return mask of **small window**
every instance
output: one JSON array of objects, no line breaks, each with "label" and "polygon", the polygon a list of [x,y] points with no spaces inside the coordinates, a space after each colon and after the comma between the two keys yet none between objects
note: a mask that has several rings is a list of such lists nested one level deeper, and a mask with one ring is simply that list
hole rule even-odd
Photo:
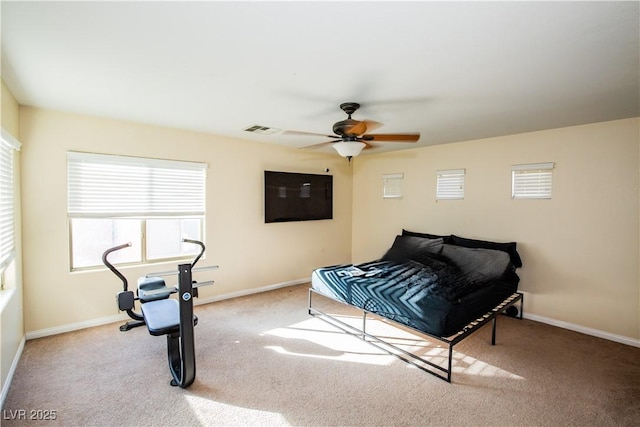
[{"label": "small window", "polygon": [[403,194],[403,181],[404,175],[401,173],[394,174],[387,174],[383,175],[383,199],[389,199],[402,198]]},{"label": "small window", "polygon": [[554,167],[554,163],[538,163],[534,164],[524,164],[512,166],[512,198],[517,199],[550,199],[552,195],[552,172]]},{"label": "small window", "polygon": [[437,176],[437,189],[436,200],[447,200],[464,199],[465,169],[457,169],[453,170],[441,170],[436,172]]}]

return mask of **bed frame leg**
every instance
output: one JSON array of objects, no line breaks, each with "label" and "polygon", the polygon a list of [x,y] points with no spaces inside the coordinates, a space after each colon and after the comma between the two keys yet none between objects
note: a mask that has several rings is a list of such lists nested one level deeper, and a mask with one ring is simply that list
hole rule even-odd
[{"label": "bed frame leg", "polygon": [[494,345],[495,345],[496,339],[496,332],[497,316],[494,316],[492,322],[492,337],[491,344]]},{"label": "bed frame leg", "polygon": [[[496,328],[498,313],[497,313],[493,315],[492,322],[492,337],[491,344],[495,346],[496,340]],[[519,298],[518,296],[520,309],[517,317],[521,320],[523,319],[523,302],[524,296],[523,294],[518,292]],[[514,304],[518,301],[516,299],[516,301],[510,304],[507,308]]]},{"label": "bed frame leg", "polygon": [[448,364],[447,375],[446,381],[451,384],[452,370],[452,363],[453,349],[453,345],[449,344]]},{"label": "bed frame leg", "polygon": [[365,311],[363,311],[362,326],[362,339],[366,341],[366,322],[367,312]]}]

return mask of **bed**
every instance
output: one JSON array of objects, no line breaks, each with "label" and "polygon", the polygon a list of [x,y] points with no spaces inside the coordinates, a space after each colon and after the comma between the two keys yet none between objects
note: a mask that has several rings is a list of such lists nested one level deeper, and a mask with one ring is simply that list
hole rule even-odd
[{"label": "bed", "polygon": [[[501,243],[464,238],[455,235],[443,236],[403,230],[382,258],[356,265],[338,265],[320,268],[313,271],[309,297],[309,313],[369,342],[425,371],[451,382],[453,346],[489,322],[493,322],[492,344],[495,344],[497,314],[507,312],[522,319],[523,294],[518,291],[519,277],[515,270],[523,265],[514,242]],[[427,358],[405,350],[383,338],[369,333],[366,328],[367,314],[372,314],[385,321],[398,324],[445,343],[448,350],[448,363],[435,363]],[[357,327],[315,307],[313,303],[316,294],[360,309],[363,316],[361,327]]]}]

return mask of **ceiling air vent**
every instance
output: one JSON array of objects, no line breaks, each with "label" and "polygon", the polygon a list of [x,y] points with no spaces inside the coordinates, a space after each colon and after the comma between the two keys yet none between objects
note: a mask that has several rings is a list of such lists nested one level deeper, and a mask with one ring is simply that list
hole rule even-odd
[{"label": "ceiling air vent", "polygon": [[258,125],[254,125],[244,129],[244,130],[248,132],[260,134],[267,135],[273,134],[281,131],[280,129],[267,127],[265,126]]}]

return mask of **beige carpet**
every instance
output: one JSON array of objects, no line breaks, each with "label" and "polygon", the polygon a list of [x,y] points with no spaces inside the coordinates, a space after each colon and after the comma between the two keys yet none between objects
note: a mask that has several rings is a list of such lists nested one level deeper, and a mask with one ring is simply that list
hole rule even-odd
[{"label": "beige carpet", "polygon": [[[197,378],[189,389],[170,387],[165,337],[151,337],[143,327],[124,333],[114,324],[27,342],[3,409],[2,425],[127,426],[249,425],[478,426],[594,426],[637,425],[640,420],[640,349],[525,320],[499,317],[497,346],[490,346],[490,327],[486,327],[455,346],[453,384],[425,373],[353,337],[344,335],[320,320],[307,315],[307,285],[302,285],[196,307],[200,321],[196,329]],[[437,360],[443,356],[437,342],[423,342],[403,331],[381,325],[371,325],[384,335],[396,334],[395,340]],[[55,411],[56,421],[11,420],[23,409],[28,419],[33,411]],[[340,304],[329,302],[321,304],[345,315],[356,314]]]}]

